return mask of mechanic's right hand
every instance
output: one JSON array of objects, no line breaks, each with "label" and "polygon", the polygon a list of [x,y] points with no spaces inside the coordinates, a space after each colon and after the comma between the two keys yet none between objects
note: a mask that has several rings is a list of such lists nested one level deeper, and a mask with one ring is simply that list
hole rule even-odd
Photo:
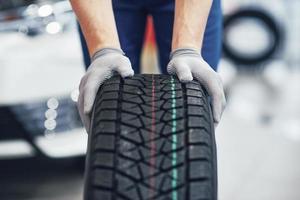
[{"label": "mechanic's right hand", "polygon": [[222,83],[220,76],[218,75],[202,57],[199,50],[194,49],[190,48],[180,48],[173,51],[170,56],[171,58],[167,69],[169,74],[176,74],[181,82],[188,82],[193,80],[193,77],[201,83],[206,89],[209,94],[212,98],[212,108],[214,124],[216,128],[220,120],[226,104],[226,101]]},{"label": "mechanic's right hand", "polygon": [[81,119],[85,127],[87,132],[89,133],[90,125],[90,116],[91,112],[97,92],[101,84],[106,80],[110,78],[113,74],[113,72],[118,72],[123,78],[133,76],[134,72],[131,66],[130,60],[126,57],[124,53],[121,49],[113,48],[103,48],[98,51],[94,54],[92,58],[92,62],[88,69],[86,73],[81,80],[79,87],[79,96],[77,105]]}]

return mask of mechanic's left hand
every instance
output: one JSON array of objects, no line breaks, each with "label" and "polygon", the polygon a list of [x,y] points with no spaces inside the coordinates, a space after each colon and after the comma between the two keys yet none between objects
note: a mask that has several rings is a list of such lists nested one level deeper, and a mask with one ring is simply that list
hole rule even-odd
[{"label": "mechanic's left hand", "polygon": [[81,119],[85,127],[87,132],[89,132],[91,120],[91,114],[93,105],[99,88],[103,83],[106,80],[113,76],[113,73],[116,72],[120,74],[123,78],[133,76],[134,72],[132,68],[131,63],[128,57],[126,57],[124,52],[120,49],[116,48],[102,48],[93,55],[91,64],[88,69],[85,75],[82,77],[79,88],[79,94],[78,101],[77,105]]},{"label": "mechanic's left hand", "polygon": [[206,89],[209,94],[212,98],[212,109],[215,127],[216,127],[220,120],[224,109],[226,104],[226,101],[223,88],[222,82],[220,77],[209,65],[202,57],[199,53],[201,52],[194,49],[185,48],[175,50],[171,54],[171,59],[167,67],[168,73],[171,74],[176,74],[181,82],[185,82],[192,81],[193,77],[199,81]]}]

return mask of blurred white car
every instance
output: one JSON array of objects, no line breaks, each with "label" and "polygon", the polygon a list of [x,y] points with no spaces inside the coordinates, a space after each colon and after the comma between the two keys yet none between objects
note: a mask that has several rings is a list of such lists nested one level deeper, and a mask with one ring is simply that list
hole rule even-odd
[{"label": "blurred white car", "polygon": [[[7,1],[1,1],[0,12],[0,133],[0,159],[7,159],[36,156],[45,156],[51,158],[66,158],[83,156],[86,150],[87,136],[79,117],[76,106],[78,94],[77,88],[84,71],[81,54],[79,40],[76,29],[74,16],[70,11],[70,7],[67,1],[38,2],[38,4],[32,1],[20,1],[21,6],[13,7],[7,10],[2,3]],[[36,37],[31,37],[27,34],[30,29],[36,30]],[[25,12],[30,12],[31,17]],[[8,13],[15,13],[14,16]],[[37,13],[33,12],[35,8]]]}]

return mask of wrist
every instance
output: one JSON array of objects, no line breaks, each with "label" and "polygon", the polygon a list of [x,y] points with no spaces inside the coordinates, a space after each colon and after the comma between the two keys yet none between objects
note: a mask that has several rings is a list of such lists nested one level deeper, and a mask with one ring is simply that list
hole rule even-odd
[{"label": "wrist", "polygon": [[96,45],[90,45],[89,50],[91,58],[92,58],[95,53],[102,49],[109,48],[121,49],[120,43],[117,41],[113,41],[107,42],[109,41],[105,42],[101,41],[102,42],[93,43]]},{"label": "wrist", "polygon": [[98,58],[111,53],[123,55],[125,55],[125,54],[122,50],[121,48],[111,47],[103,47],[105,48],[101,48],[96,51],[95,52],[92,56],[91,59],[93,61]]},{"label": "wrist", "polygon": [[180,56],[185,55],[193,56],[198,57],[202,57],[199,49],[188,47],[181,47],[183,48],[179,48],[172,50],[172,52],[170,54],[170,59]]},{"label": "wrist", "polygon": [[200,51],[202,47],[201,42],[196,41],[192,39],[183,38],[181,37],[177,38],[176,36],[172,36],[174,37],[172,41],[172,48],[171,46],[172,51],[175,51],[177,49],[184,48],[188,48],[195,49]]}]

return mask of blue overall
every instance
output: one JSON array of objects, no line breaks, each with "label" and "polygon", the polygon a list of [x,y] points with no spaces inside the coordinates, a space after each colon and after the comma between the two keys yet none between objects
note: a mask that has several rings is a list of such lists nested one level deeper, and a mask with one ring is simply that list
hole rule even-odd
[{"label": "blue overall", "polygon": [[[113,6],[116,23],[121,46],[122,49],[129,58],[135,73],[140,73],[140,63],[142,47],[144,39],[145,28],[147,17],[150,14],[153,18],[156,40],[158,48],[158,56],[161,73],[166,74],[166,67],[169,61],[169,56],[171,49],[171,45],[173,25],[175,2],[174,0],[113,0]],[[209,16],[204,36],[202,48],[202,56],[210,65],[216,71],[221,55],[221,46],[222,24],[221,0],[213,0],[212,7]],[[85,65],[88,67],[90,63],[90,59],[85,41],[81,31],[79,29]]]}]

